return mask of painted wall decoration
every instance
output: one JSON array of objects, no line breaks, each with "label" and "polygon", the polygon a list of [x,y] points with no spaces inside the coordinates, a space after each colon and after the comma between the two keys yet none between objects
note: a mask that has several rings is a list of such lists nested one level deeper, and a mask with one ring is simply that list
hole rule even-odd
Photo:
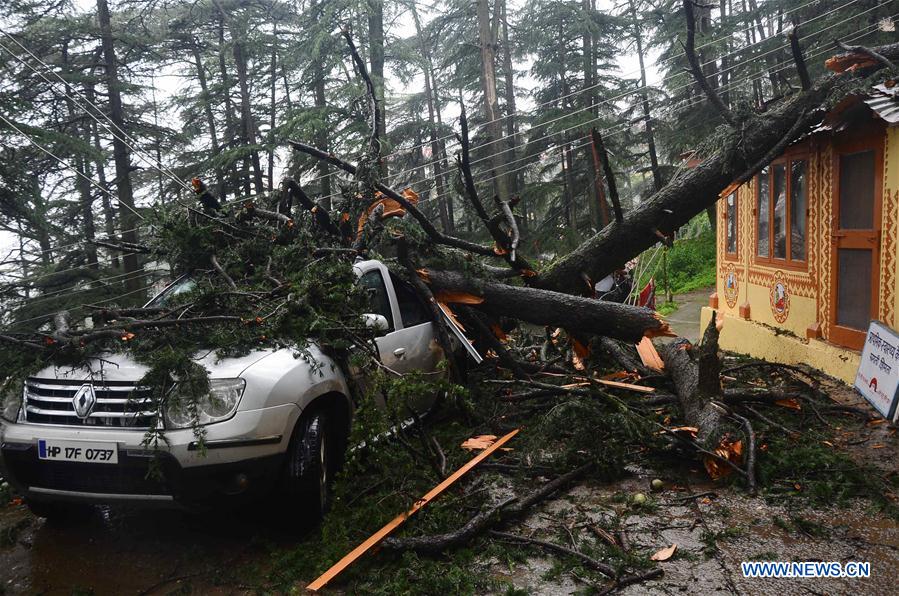
[{"label": "painted wall decoration", "polygon": [[774,273],[772,284],[770,288],[770,304],[774,318],[777,322],[781,323],[785,322],[789,315],[790,301],[790,292],[788,287],[786,278],[781,270],[779,270]]},{"label": "painted wall decoration", "polygon": [[724,296],[728,307],[735,308],[738,298],[739,284],[735,267],[733,263],[727,263],[724,268],[723,272],[724,276]]}]

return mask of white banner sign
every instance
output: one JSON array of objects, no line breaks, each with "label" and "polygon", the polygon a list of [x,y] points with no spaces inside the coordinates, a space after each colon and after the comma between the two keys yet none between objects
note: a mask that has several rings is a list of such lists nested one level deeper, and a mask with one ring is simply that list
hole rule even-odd
[{"label": "white banner sign", "polygon": [[877,320],[870,323],[854,386],[887,420],[897,420],[897,388],[899,388],[899,334]]}]

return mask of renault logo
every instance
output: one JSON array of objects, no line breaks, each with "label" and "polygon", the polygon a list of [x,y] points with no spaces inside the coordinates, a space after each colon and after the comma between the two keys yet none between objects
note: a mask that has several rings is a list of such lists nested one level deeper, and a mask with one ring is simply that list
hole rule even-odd
[{"label": "renault logo", "polygon": [[96,403],[96,397],[94,387],[90,384],[84,384],[79,389],[74,396],[72,401],[75,413],[79,418],[84,419],[90,415]]}]

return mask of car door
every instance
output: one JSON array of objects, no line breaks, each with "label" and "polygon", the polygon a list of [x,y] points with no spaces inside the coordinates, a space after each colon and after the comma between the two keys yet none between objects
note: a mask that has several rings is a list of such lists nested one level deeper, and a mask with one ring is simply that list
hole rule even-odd
[{"label": "car door", "polygon": [[427,372],[434,372],[443,354],[436,341],[434,327],[427,308],[408,284],[392,276],[384,265],[372,263],[360,277],[359,282],[369,292],[373,314],[383,315],[388,323],[388,327],[376,340],[381,362],[390,369],[400,373],[407,373],[417,370]]},{"label": "car door", "polygon": [[[358,282],[369,291],[373,313],[384,316],[389,325],[375,341],[383,364],[392,371],[401,374],[419,371],[436,376],[445,374],[437,368],[443,354],[436,339],[434,325],[427,307],[407,283],[391,275],[385,266],[379,263],[368,263]],[[426,411],[434,401],[435,396],[421,396],[413,405],[418,412]]]}]

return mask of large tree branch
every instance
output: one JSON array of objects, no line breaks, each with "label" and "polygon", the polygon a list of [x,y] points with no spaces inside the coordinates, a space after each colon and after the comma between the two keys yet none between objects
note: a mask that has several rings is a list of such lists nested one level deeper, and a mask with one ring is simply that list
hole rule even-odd
[{"label": "large tree branch", "polygon": [[500,201],[500,208],[513,234],[511,239],[501,229],[497,220],[488,214],[479,196],[472,174],[470,155],[470,139],[466,113],[463,105],[460,118],[461,134],[459,138],[461,147],[461,156],[457,156],[457,164],[461,173],[467,197],[487,230],[493,238],[497,246],[505,251],[503,256],[511,266],[520,272],[532,270],[532,266],[517,253],[519,235],[517,225],[508,202]]},{"label": "large tree branch", "polygon": [[685,54],[690,66],[692,74],[710,102],[722,116],[729,125],[735,126],[735,121],[733,115],[717,94],[711,87],[703,71],[699,60],[695,52],[695,19],[693,11],[693,0],[683,0],[683,5],[686,19],[687,33],[686,42],[684,45]]},{"label": "large tree branch", "polygon": [[451,271],[429,270],[424,274],[439,300],[441,292],[449,295],[459,292],[484,299],[474,307],[495,316],[510,316],[535,324],[562,327],[579,333],[600,335],[635,342],[646,336],[670,335],[668,324],[650,309],[611,302],[607,302],[551,291],[511,285],[492,280],[474,278],[469,275]]},{"label": "large tree branch", "polygon": [[[399,203],[410,215],[416,219],[423,229],[435,243],[456,248],[484,256],[497,256],[491,248],[441,233],[433,224],[428,217],[397,191],[379,182],[374,186],[380,192]],[[297,150],[324,161],[354,176],[357,174],[357,167],[333,155],[301,142],[297,141],[289,141],[290,145]]]}]

